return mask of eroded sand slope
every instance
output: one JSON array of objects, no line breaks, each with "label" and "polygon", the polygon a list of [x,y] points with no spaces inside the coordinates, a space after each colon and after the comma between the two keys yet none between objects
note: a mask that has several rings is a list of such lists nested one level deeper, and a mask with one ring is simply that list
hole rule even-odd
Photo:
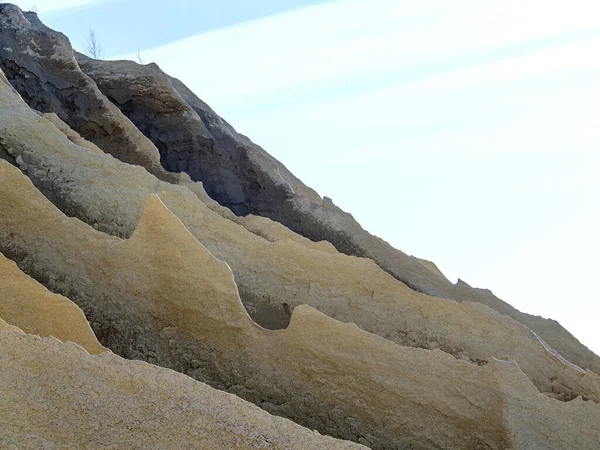
[{"label": "eroded sand slope", "polygon": [[[179,81],[165,74],[155,65],[142,66],[128,61],[111,62],[90,60],[78,54],[77,59],[67,38],[43,25],[35,13],[24,13],[12,5],[1,5],[0,10],[0,66],[4,68],[9,79],[32,107],[47,113],[55,113],[84,137],[96,143],[100,148],[124,161],[140,165],[164,181],[186,186],[213,209],[270,240],[278,239],[284,234],[294,241],[311,246],[307,240],[271,223],[264,222],[257,227],[256,221],[234,218],[207,196],[204,186],[214,198],[241,215],[250,212],[273,218],[314,241],[327,240],[344,253],[371,258],[382,268],[415,291],[458,301],[480,302],[528,326],[566,358],[579,366],[600,372],[600,360],[556,322],[521,313],[487,291],[476,290],[465,284],[455,286],[438,273],[365,231],[351,216],[334,205],[330,199],[322,199],[293,175],[278,161],[250,140],[237,132]],[[278,293],[264,292],[246,283],[239,282],[245,302],[268,319],[262,323],[274,327],[286,324],[293,305]],[[188,175],[169,173],[162,168],[160,163],[173,170],[184,170],[206,185],[193,183]],[[0,158],[12,159],[0,145]],[[104,221],[91,218],[101,227]],[[313,248],[324,249],[322,243]]]},{"label": "eroded sand slope", "polygon": [[[96,61],[74,54],[66,37],[45,27],[35,15],[6,4],[0,5],[0,68],[0,124],[0,412],[0,447],[37,448],[167,447],[172,448],[360,448],[309,430],[380,449],[479,448],[595,448],[600,440],[600,376],[600,360],[555,322],[521,313],[487,291],[449,282],[432,262],[408,256],[371,235],[329,199],[319,197],[265,151],[241,135],[184,86],[154,65]],[[165,168],[186,171],[191,175],[168,173]]]},{"label": "eroded sand slope", "polygon": [[0,400],[0,446],[4,448],[34,449],[47,448],[78,448],[95,449],[118,448],[256,449],[361,449],[361,445],[336,440],[301,427],[284,419],[275,417],[232,395],[218,391],[178,373],[137,361],[127,361],[111,353],[93,358],[80,348],[51,339],[10,332],[0,324],[0,385],[3,391]]},{"label": "eroded sand slope", "polygon": [[[66,213],[80,218],[97,228],[124,236],[130,235],[139,219],[148,195],[155,192],[196,238],[217,257],[231,265],[247,307],[254,317],[282,322],[281,316],[301,304],[309,304],[330,316],[345,322],[354,322],[364,329],[403,345],[433,349],[439,348],[457,357],[483,364],[494,358],[515,360],[541,391],[566,400],[581,395],[598,401],[598,376],[566,364],[545,350],[529,330],[512,320],[476,303],[458,303],[416,293],[381,270],[371,260],[313,250],[290,240],[268,241],[215,213],[187,189],[161,182],[141,168],[124,164],[108,155],[100,155],[74,145],[55,127],[31,111],[18,97],[5,89],[0,91],[0,101],[11,113],[0,113],[0,123],[6,148],[17,160],[19,165],[45,194]],[[79,288],[67,285],[64,277],[50,277],[46,272],[56,270],[51,262],[44,266],[37,260],[39,279],[56,279],[55,287],[68,296]],[[38,231],[32,229],[28,232],[13,232],[12,243],[27,248],[36,244]],[[120,336],[111,343],[111,350],[121,338],[126,341],[126,336]],[[21,226],[4,224],[14,230]],[[101,335],[112,336],[104,330]]]},{"label": "eroded sand slope", "polygon": [[[299,423],[337,437],[363,442],[375,448],[426,448],[459,445],[465,448],[508,448],[514,436],[544,433],[528,431],[544,413],[561,428],[566,417],[571,428],[573,414],[594,419],[600,406],[592,402],[563,403],[539,394],[515,363],[491,361],[483,367],[456,359],[442,352],[403,347],[330,318],[309,307],[296,307],[288,330],[266,331],[255,324],[243,308],[229,267],[209,253],[155,195],[150,196],[139,224],[129,241],[99,233],[78,220],[65,217],[40,195],[18,170],[0,162],[1,177],[33,203],[7,211],[8,220],[36,239],[26,248],[16,244],[13,250],[28,253],[23,262],[31,271],[48,270],[43,260],[51,260],[52,274],[63,277],[90,316],[109,326],[105,339],[121,334],[114,350],[131,358],[153,354],[154,362],[181,371],[246,398],[268,410],[291,418]],[[583,422],[566,435],[553,436],[567,446],[578,435],[592,443],[597,431]],[[511,377],[519,379],[518,408],[505,409],[512,400],[506,394],[515,384],[505,385],[503,367],[510,367]],[[22,211],[37,210],[38,224],[31,226]],[[16,203],[16,195],[3,190],[3,207]],[[575,409],[571,415],[562,417],[574,405],[584,405],[587,416]],[[523,420],[530,424],[527,430],[520,429]]]},{"label": "eroded sand slope", "polygon": [[15,263],[0,253],[0,317],[27,333],[42,336],[53,336],[64,342],[74,342],[82,346],[91,354],[97,354],[107,351],[98,341],[92,331],[82,311],[68,299],[62,296],[50,293],[46,288],[19,270]]}]

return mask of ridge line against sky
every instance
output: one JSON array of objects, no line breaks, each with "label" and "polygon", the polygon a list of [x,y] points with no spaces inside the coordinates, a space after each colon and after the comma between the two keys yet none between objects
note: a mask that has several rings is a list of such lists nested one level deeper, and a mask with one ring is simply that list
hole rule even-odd
[{"label": "ridge line against sky", "polygon": [[[135,52],[140,51],[170,42],[174,42],[202,31],[207,31],[304,7],[308,5],[328,3],[336,0],[256,0],[249,2],[242,0],[222,0],[218,2],[179,0],[171,0],[167,9],[163,2],[155,0],[40,0],[40,4],[27,0],[18,0],[13,2],[25,10],[36,9],[45,24],[60,31],[69,36],[74,48],[81,50],[87,37],[88,29],[94,29],[105,50],[104,57],[111,57],[124,51]],[[166,22],[173,26],[165,26]]]},{"label": "ridge line against sky", "polygon": [[[144,52],[145,59],[157,62],[166,72],[179,78],[227,120],[283,162],[306,183],[353,214],[363,226],[408,253],[434,260],[453,281],[460,277],[475,286],[489,288],[522,311],[557,318],[598,353],[600,342],[594,323],[600,309],[585,301],[594,289],[581,279],[594,280],[600,243],[594,230],[600,219],[589,205],[600,204],[600,188],[593,167],[599,167],[600,121],[598,80],[600,64],[589,56],[600,52],[600,16],[584,8],[594,6],[592,2],[574,2],[567,11],[559,2],[529,2],[529,11],[515,0],[490,9],[469,1],[455,2],[452,8],[432,1],[410,8],[407,2],[344,0],[279,14],[194,36]],[[390,192],[406,209],[407,215],[392,210],[380,192]],[[581,304],[578,310],[566,315],[564,299],[576,296]],[[557,275],[549,246],[565,267]],[[186,58],[194,49],[203,49],[196,64]],[[203,61],[211,61],[211,71],[203,70]],[[583,262],[572,268],[572,259]],[[565,217],[555,214],[561,206]]]},{"label": "ridge line against sky", "polygon": [[[174,40],[170,29],[180,25],[150,11],[128,16],[119,4],[137,5],[140,10],[148,3],[135,0],[120,3],[108,1],[42,18],[47,25],[66,33],[77,45],[92,24],[101,38],[107,33],[97,25],[124,14],[131,27],[115,26],[108,47],[110,55],[135,59],[136,41],[155,43],[141,56],[181,80],[236,128],[279,159],[302,180],[355,216],[364,227],[405,252],[435,261],[453,282],[459,277],[472,285],[489,289],[522,311],[557,319],[598,354],[600,342],[596,324],[600,308],[593,281],[599,272],[600,181],[596,171],[600,164],[600,62],[594,55],[600,54],[600,4],[590,0],[507,1],[493,4],[471,0],[410,2],[401,0],[341,0],[326,2],[237,22],[233,0],[221,8],[218,21],[196,24],[186,18],[185,38]],[[271,11],[268,1],[258,0],[254,4]],[[140,35],[135,42],[127,33],[133,30]],[[302,7],[303,1],[287,2]]]}]

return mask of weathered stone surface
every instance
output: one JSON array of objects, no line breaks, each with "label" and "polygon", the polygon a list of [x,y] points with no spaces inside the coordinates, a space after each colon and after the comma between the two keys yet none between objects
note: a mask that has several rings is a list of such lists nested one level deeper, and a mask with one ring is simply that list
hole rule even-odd
[{"label": "weathered stone surface", "polygon": [[350,215],[339,208],[328,198],[322,199],[261,148],[237,132],[178,80],[166,75],[154,64],[143,66],[127,61],[97,61],[77,54],[82,69],[95,80],[99,87],[160,149],[163,164],[168,170],[188,172],[194,180],[202,180],[209,195],[239,215],[251,213],[268,217],[315,241],[328,241],[343,253],[372,259],[383,269],[416,291],[457,301],[481,302],[527,325],[575,363],[600,373],[600,359],[578,341],[555,321],[547,321],[520,312],[498,299],[490,302],[476,290],[456,287],[439,272],[396,249],[383,240],[368,233]]},{"label": "weathered stone surface", "polygon": [[18,93],[10,84],[1,68],[0,69],[0,81],[4,82],[12,91],[13,93],[18,95]]},{"label": "weathered stone surface", "polygon": [[479,302],[523,324],[535,332],[551,347],[570,361],[582,367],[600,374],[600,358],[576,339],[573,335],[560,325],[557,321],[529,314],[523,313],[497,297],[489,290],[473,288],[460,279],[454,287],[456,296],[466,301]]},{"label": "weathered stone surface", "polygon": [[323,436],[281,418],[275,417],[232,395],[218,391],[178,373],[137,361],[127,361],[112,354],[92,358],[81,349],[52,339],[42,339],[28,335],[5,332],[0,322],[0,359],[0,447],[21,449],[66,448],[104,449],[108,448],[265,449],[359,449],[363,446]]},{"label": "weathered stone surface", "polygon": [[[0,138],[0,158],[16,166],[16,162],[12,156],[7,152],[2,143],[2,141]],[[19,95],[12,87],[4,75],[0,67],[0,85],[4,86],[11,90],[14,94]]]},{"label": "weathered stone surface", "polygon": [[[552,440],[560,448],[577,448],[598,441],[598,429],[590,425],[600,418],[600,404],[578,400],[565,404],[539,394],[515,363],[492,360],[483,367],[458,360],[442,352],[403,347],[330,318],[305,305],[295,309],[288,330],[268,331],[257,326],[242,307],[229,266],[213,257],[164,206],[156,196],[151,196],[133,236],[125,241],[97,232],[75,219],[65,217],[44,199],[16,169],[0,162],[1,178],[24,196],[26,204],[4,209],[19,200],[7,189],[2,189],[2,206],[9,221],[34,241],[28,248],[13,246],[14,252],[28,255],[22,260],[34,271],[44,267],[43,261],[52,260],[52,272],[72,286],[79,302],[87,299],[95,317],[112,326],[104,337],[109,340],[120,334],[128,337],[116,343],[131,359],[152,350],[154,360],[235,393],[276,414],[286,416],[326,434],[362,442],[375,448],[513,448],[531,448]],[[35,206],[39,223],[28,225],[26,205]],[[558,432],[547,430],[550,422]],[[594,374],[582,375],[583,380]]]},{"label": "weathered stone surface", "polygon": [[[187,189],[158,181],[141,168],[123,164],[107,155],[96,155],[71,143],[55,128],[29,110],[19,99],[0,88],[0,130],[20,165],[43,192],[69,214],[76,216],[100,229],[124,236],[130,235],[138,221],[146,198],[150,193],[157,193],[197,239],[219,258],[229,263],[233,269],[246,305],[253,316],[259,319],[261,324],[284,324],[294,306],[306,303],[341,321],[357,323],[361,328],[403,345],[433,349],[439,348],[457,357],[483,364],[494,357],[514,360],[541,391],[568,400],[579,394],[598,401],[597,376],[579,370],[547,351],[530,331],[518,323],[481,305],[469,303],[461,304],[416,293],[381,270],[370,260],[316,251],[287,240],[269,242],[213,212]],[[82,291],[78,286],[71,286],[63,278],[47,275],[56,268],[48,262],[35,276],[43,280],[50,278],[61,292],[76,301],[93,321],[96,316],[86,309],[87,302],[79,301],[70,294]],[[12,240],[25,248],[35,245],[35,230],[17,235],[12,230],[20,228],[4,221],[5,230],[11,230]],[[120,341],[128,342],[128,336],[116,334],[109,347],[114,350]],[[138,358],[148,358],[149,349],[141,349]],[[111,333],[93,328],[101,338]],[[22,206],[26,210],[36,210],[31,206]]]},{"label": "weathered stone surface", "polygon": [[52,336],[64,342],[74,342],[82,346],[91,354],[97,354],[107,351],[98,341],[92,331],[82,311],[68,299],[62,296],[50,293],[46,288],[20,271],[14,262],[7,259],[0,252],[0,317],[27,333],[42,336]]},{"label": "weathered stone surface", "polygon": [[[485,305],[520,322],[532,330],[538,335],[553,349],[561,355],[568,355],[568,359],[600,374],[600,365],[597,356],[583,345],[570,333],[560,325],[557,321],[520,312],[509,304],[496,297],[490,290],[473,288],[462,280],[458,280],[454,288],[455,296],[465,301],[477,302]],[[433,262],[417,258],[420,263],[435,273],[445,278],[445,276]]]},{"label": "weathered stone surface", "polygon": [[14,158],[8,153],[0,141],[0,159],[4,160],[10,163],[11,164],[16,165],[16,162]]},{"label": "weathered stone surface", "polygon": [[[43,26],[34,14],[24,14],[13,5],[0,5],[0,68],[0,113],[0,250],[47,287],[71,297],[85,310],[101,340],[121,355],[164,365],[246,398],[266,410],[327,433],[381,448],[594,448],[599,438],[600,378],[568,360],[598,371],[600,360],[557,323],[521,313],[487,291],[449,282],[432,262],[405,255],[362,229],[352,217],[302,184],[277,161],[232,128],[184,86],[154,65],[142,66],[129,62],[98,62],[79,56],[83,69],[95,78],[110,101],[80,69],[67,39]],[[64,297],[49,292],[0,254],[0,318],[0,353],[0,387],[18,416],[0,414],[0,429],[9,431],[10,441],[0,432],[0,446],[138,446],[140,441],[175,447],[200,428],[209,447],[338,447],[338,443],[319,436],[261,413],[240,415],[242,401],[232,399],[235,408],[193,409],[180,403],[198,395],[194,389],[179,397],[180,384],[200,385],[172,372],[115,357],[91,358],[81,348],[23,334],[52,335],[84,345],[92,353],[106,351],[95,338],[81,310]],[[172,385],[151,392],[150,402],[127,390],[133,385],[151,386],[146,377]],[[182,418],[191,420],[174,435],[157,431]],[[158,145],[163,165],[183,173],[167,173],[157,162],[158,150],[123,113]],[[62,214],[48,199],[67,213],[115,236],[106,235]],[[98,382],[106,395],[96,396],[90,409],[89,388]],[[268,331],[253,322],[240,302],[240,295],[247,309],[262,325],[286,330]],[[104,420],[125,430],[105,437]],[[218,204],[197,180],[203,180],[212,195],[239,215]],[[104,153],[107,149],[120,159],[142,167],[132,167]],[[18,169],[23,170],[46,196],[42,196]],[[3,355],[3,338],[15,338]],[[118,409],[136,409],[123,420]],[[18,96],[43,112],[36,115]],[[73,379],[87,390],[70,389]],[[84,138],[101,141],[102,149]],[[40,375],[41,364],[52,369]],[[339,251],[372,259],[349,257]]]},{"label": "weathered stone surface", "polygon": [[92,143],[82,138],[78,133],[73,130],[63,121],[54,113],[42,113],[41,115],[56,126],[61,132],[63,132],[70,141],[79,146],[87,148],[91,150],[95,153],[101,154],[104,153],[99,147]]},{"label": "weathered stone surface", "polygon": [[[414,290],[436,296],[450,298],[452,286],[448,281],[439,279],[417,261],[364,230],[353,217],[336,206],[331,199],[326,197],[322,199],[316,195],[299,180],[295,179],[293,183],[277,185],[277,193],[268,182],[260,184],[261,197],[270,198],[266,202],[254,201],[254,192],[248,194],[243,208],[231,203],[228,198],[212,191],[207,181],[205,187],[211,196],[238,214],[245,214],[245,211],[270,218],[283,224],[292,230],[315,241],[329,241],[341,252],[351,255],[371,258],[385,270]],[[180,80],[166,76],[179,95],[199,116],[208,130],[219,144],[214,150],[229,154],[268,154],[261,148],[246,137],[238,133],[183,84]],[[276,179],[281,164],[269,156],[275,163],[267,164],[258,158],[251,172]],[[98,84],[103,92],[102,73],[83,67]],[[110,62],[103,62],[104,73],[114,72]],[[254,180],[244,180],[245,174],[238,175],[246,185]],[[271,191],[271,196],[261,191]],[[303,189],[309,189],[308,193]]]},{"label": "weathered stone surface", "polygon": [[161,152],[161,162],[166,169],[173,172],[186,172],[196,181],[202,181],[210,196],[240,215],[249,214],[258,203],[265,209],[275,207],[284,198],[288,190],[298,190],[300,194],[320,201],[320,197],[311,189],[305,186],[282,165],[258,146],[248,146],[248,138],[242,143],[231,127],[213,113],[210,118],[206,116],[206,110],[197,111],[182,99],[167,77],[156,64],[140,65],[130,61],[107,61],[93,60],[77,53],[77,59],[82,69],[95,80],[101,91],[147,136],[151,139]]},{"label": "weathered stone surface", "polygon": [[0,331],[11,331],[18,332],[22,333],[22,329],[21,331],[19,328],[9,324],[0,318]]},{"label": "weathered stone surface", "polygon": [[[65,36],[46,27],[40,22],[35,13],[20,11],[15,5],[3,4],[0,8],[0,68],[6,71],[8,78],[2,72],[0,76],[15,93],[15,86],[23,98],[32,108],[41,112],[75,143],[90,148],[95,152],[99,150],[114,156],[125,162],[141,166],[162,180],[186,186],[207,203],[214,202],[206,193],[201,183],[194,183],[186,173],[170,173],[161,168],[159,150],[99,91],[94,82],[79,69],[69,42]],[[0,136],[0,157],[14,163],[3,149]]]},{"label": "weathered stone surface", "polygon": [[272,242],[290,240],[311,249],[334,254],[338,253],[334,246],[330,243],[326,241],[315,242],[298,234],[293,232],[283,225],[268,218],[254,215],[240,216],[235,216],[231,217],[227,215],[224,216],[241,225],[249,231]]},{"label": "weathered stone surface", "polygon": [[115,155],[126,162],[143,166],[153,173],[160,176],[164,171],[160,165],[159,153],[152,143],[110,102],[100,92],[93,81],[80,70],[74,57],[72,48],[66,36],[45,26],[33,12],[23,12],[16,6],[9,4],[0,4],[0,66],[6,78],[32,108],[44,113],[54,113],[80,134],[107,152]]},{"label": "weathered stone surface", "polygon": [[418,261],[430,270],[436,274],[444,277],[445,279],[445,276],[437,266],[436,264],[431,261],[418,258],[417,259]]},{"label": "weathered stone surface", "polygon": [[[24,13],[12,5],[1,5],[0,50],[0,66],[6,69],[10,80],[31,106],[44,112],[54,112],[85,137],[124,161],[141,165],[162,180],[186,186],[205,202],[213,202],[203,189],[239,214],[251,212],[272,218],[315,241],[329,241],[344,253],[372,258],[382,268],[417,291],[456,300],[481,302],[522,322],[535,331],[561,353],[580,366],[600,372],[600,359],[579,342],[556,322],[521,313],[500,300],[470,288],[456,287],[439,274],[425,269],[419,261],[393,248],[388,244],[364,231],[352,217],[305,186],[281,164],[244,136],[239,134],[179,81],[164,75],[155,65],[141,66],[128,62],[104,63],[80,58],[84,66],[123,109],[158,143],[163,155],[170,158],[172,169],[189,171],[197,179],[205,180],[206,186],[195,184],[183,174],[168,173],[158,165],[158,151],[150,141],[132,125],[128,119],[103,96],[92,81],[80,71],[67,38],[45,27],[34,13]],[[0,158],[15,163],[4,149],[0,138]],[[272,241],[273,234],[257,232]],[[278,315],[284,320],[286,316],[281,310]]]}]

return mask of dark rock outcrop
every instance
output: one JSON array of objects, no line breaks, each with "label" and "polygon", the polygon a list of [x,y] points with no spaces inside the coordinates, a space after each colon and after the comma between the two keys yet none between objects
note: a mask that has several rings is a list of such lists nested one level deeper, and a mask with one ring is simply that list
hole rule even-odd
[{"label": "dark rock outcrop", "polygon": [[66,36],[45,26],[33,12],[23,12],[16,6],[9,4],[0,4],[0,67],[8,80],[30,107],[43,113],[54,113],[82,136],[123,161],[145,167],[157,176],[166,175],[160,164],[158,151],[154,146],[98,89],[94,82],[80,70],[73,54],[73,50]]},{"label": "dark rock outcrop", "polygon": [[107,61],[93,60],[81,54],[75,54],[83,71],[94,79],[100,89],[159,149],[163,166],[170,172],[187,172],[194,181],[202,181],[209,195],[238,215],[257,214],[265,216],[278,216],[277,211],[290,195],[296,194],[320,203],[320,197],[296,178],[280,163],[248,139],[237,134],[234,130],[203,103],[193,104],[186,102],[175,88],[174,82],[186,94],[181,85],[163,73],[155,63],[143,66],[130,61]]}]

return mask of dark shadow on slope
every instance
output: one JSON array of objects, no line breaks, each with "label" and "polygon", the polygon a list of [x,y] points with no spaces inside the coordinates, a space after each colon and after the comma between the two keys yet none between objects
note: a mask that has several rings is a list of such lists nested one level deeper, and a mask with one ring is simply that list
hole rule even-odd
[{"label": "dark shadow on slope", "polygon": [[0,159],[7,161],[9,163],[14,166],[17,166],[16,159],[7,152],[5,147],[3,145],[0,137]]}]

